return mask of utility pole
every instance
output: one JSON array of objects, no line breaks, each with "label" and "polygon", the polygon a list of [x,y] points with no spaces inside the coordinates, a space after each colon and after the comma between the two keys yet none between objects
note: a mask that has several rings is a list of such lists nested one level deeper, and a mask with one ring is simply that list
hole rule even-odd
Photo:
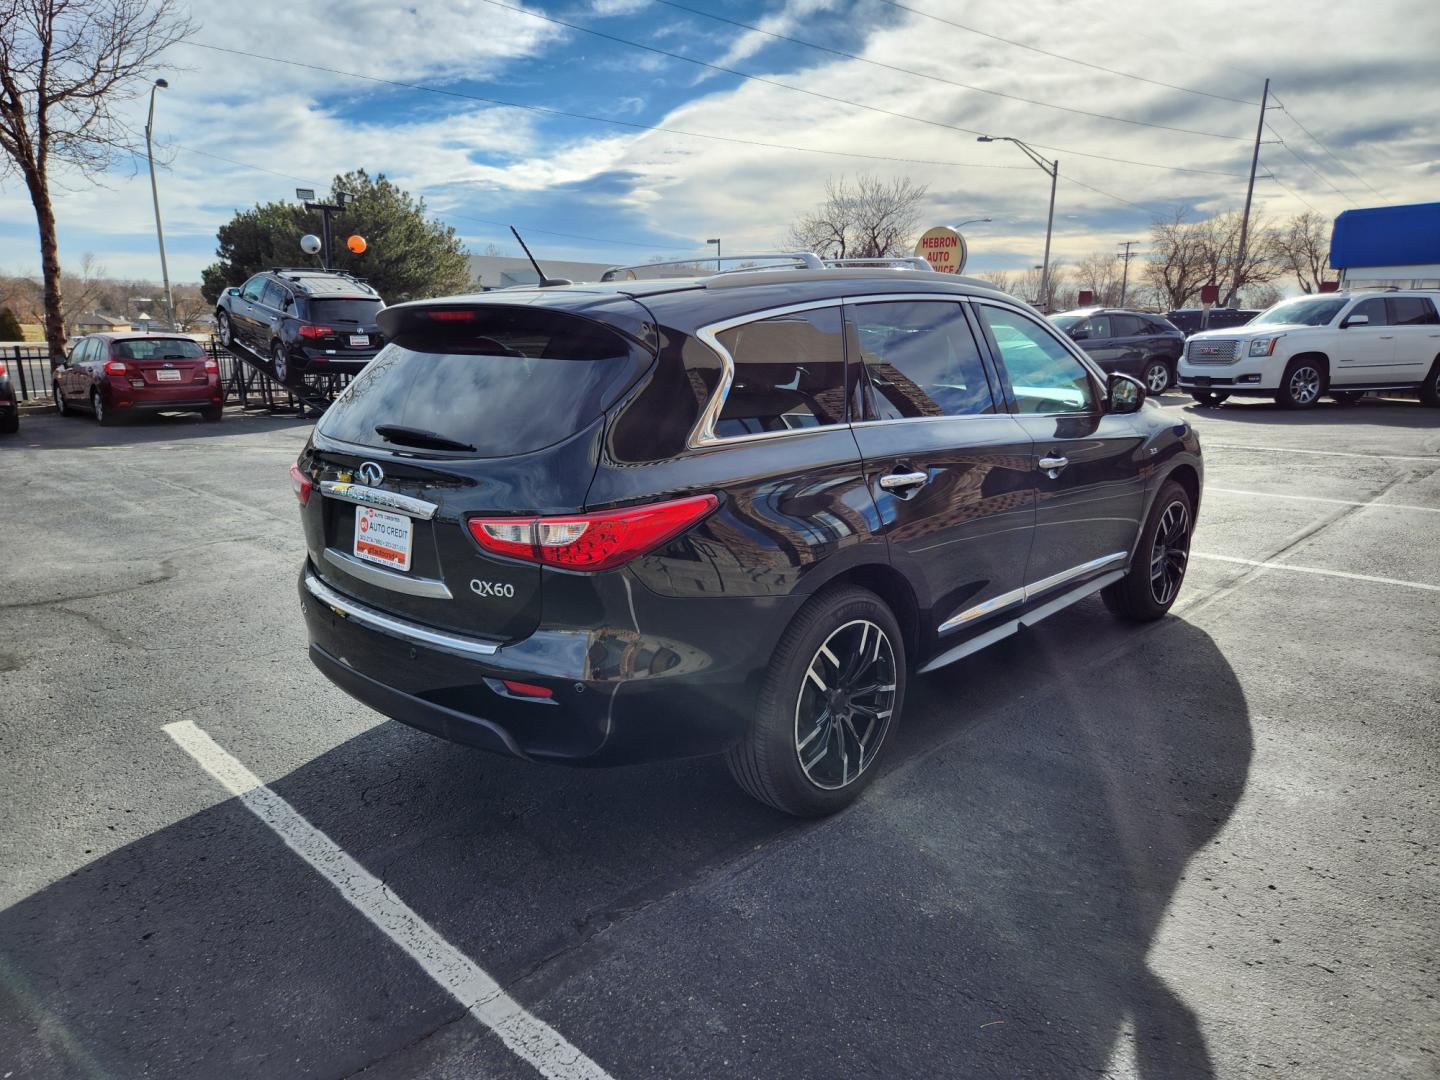
[{"label": "utility pole", "polygon": [[1255,141],[1252,156],[1252,161],[1238,246],[1235,272],[1231,289],[1226,301],[1226,306],[1233,306],[1241,281],[1247,249],[1248,229],[1260,148],[1268,101],[1269,78],[1265,78]]},{"label": "utility pole", "polygon": [[1053,229],[1055,196],[1058,179],[1058,159],[1048,161],[1027,144],[1020,140],[1012,137],[994,137],[983,135],[977,138],[977,142],[988,143],[999,141],[1009,141],[1016,145],[1036,164],[1051,177],[1052,182],[1051,187],[1041,282],[1041,295],[1040,299],[1043,310],[1048,311],[1050,305],[1049,282],[1051,240]]},{"label": "utility pole", "polygon": [[1122,289],[1119,305],[1123,309],[1126,305],[1126,298],[1128,290],[1128,266],[1131,259],[1135,256],[1130,249],[1140,242],[1134,241],[1126,241],[1122,243],[1125,250],[1121,256],[1123,260]]}]

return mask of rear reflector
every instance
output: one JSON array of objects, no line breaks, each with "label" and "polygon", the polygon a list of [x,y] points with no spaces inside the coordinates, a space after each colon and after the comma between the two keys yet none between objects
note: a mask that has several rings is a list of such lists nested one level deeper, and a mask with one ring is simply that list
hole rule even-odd
[{"label": "rear reflector", "polygon": [[503,686],[511,693],[518,696],[540,698],[553,698],[553,690],[547,687],[511,680],[501,680]]},{"label": "rear reflector", "polygon": [[297,463],[290,466],[290,474],[292,482],[292,489],[301,507],[307,505],[314,486],[312,481],[299,467]]},{"label": "rear reflector", "polygon": [[105,363],[104,368],[105,373],[109,375],[126,375],[128,370],[127,366],[123,361],[111,360]]},{"label": "rear reflector", "polygon": [[491,553],[567,569],[593,571],[613,568],[655,549],[700,521],[719,504],[715,494],[704,495],[585,515],[539,518],[468,519],[467,527],[480,546]]}]

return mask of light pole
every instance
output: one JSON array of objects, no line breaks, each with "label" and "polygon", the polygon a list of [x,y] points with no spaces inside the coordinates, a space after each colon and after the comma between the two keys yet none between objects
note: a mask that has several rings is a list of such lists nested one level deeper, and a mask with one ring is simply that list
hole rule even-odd
[{"label": "light pole", "polygon": [[721,238],[713,238],[706,241],[707,245],[713,244],[716,249],[716,267],[717,273],[721,271]]},{"label": "light pole", "polygon": [[155,80],[150,93],[149,109],[145,132],[155,218],[165,296],[170,328],[175,330],[175,314],[168,270],[158,196],[158,190],[153,160],[152,133],[154,117],[156,89],[168,88],[167,79],[160,78]]},{"label": "light pole", "polygon": [[990,223],[993,219],[987,217],[982,218],[972,219],[958,223],[960,224],[954,226],[957,230],[967,225],[977,223]]},{"label": "light pole", "polygon": [[1041,296],[1044,310],[1048,310],[1050,303],[1048,281],[1056,188],[1058,180],[1058,159],[1052,160],[1045,159],[1024,142],[1012,137],[994,137],[981,135],[976,141],[984,143],[999,141],[1008,141],[1014,143],[1035,163],[1051,176],[1052,181],[1050,197],[1041,285]]}]

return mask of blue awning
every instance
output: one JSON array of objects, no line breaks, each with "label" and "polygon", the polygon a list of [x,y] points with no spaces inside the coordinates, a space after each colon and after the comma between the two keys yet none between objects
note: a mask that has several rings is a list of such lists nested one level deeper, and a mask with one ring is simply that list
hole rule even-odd
[{"label": "blue awning", "polygon": [[1440,202],[1348,210],[1341,213],[1335,220],[1331,239],[1330,266],[1337,269],[1358,267],[1399,266],[1440,264]]}]

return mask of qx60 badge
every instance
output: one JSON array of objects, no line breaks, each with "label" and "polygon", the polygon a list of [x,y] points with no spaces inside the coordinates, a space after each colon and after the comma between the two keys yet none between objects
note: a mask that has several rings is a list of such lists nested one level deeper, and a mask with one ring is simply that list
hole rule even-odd
[{"label": "qx60 badge", "polygon": [[484,581],[477,578],[470,581],[469,588],[480,597],[494,597],[513,598],[515,593],[513,584]]}]

